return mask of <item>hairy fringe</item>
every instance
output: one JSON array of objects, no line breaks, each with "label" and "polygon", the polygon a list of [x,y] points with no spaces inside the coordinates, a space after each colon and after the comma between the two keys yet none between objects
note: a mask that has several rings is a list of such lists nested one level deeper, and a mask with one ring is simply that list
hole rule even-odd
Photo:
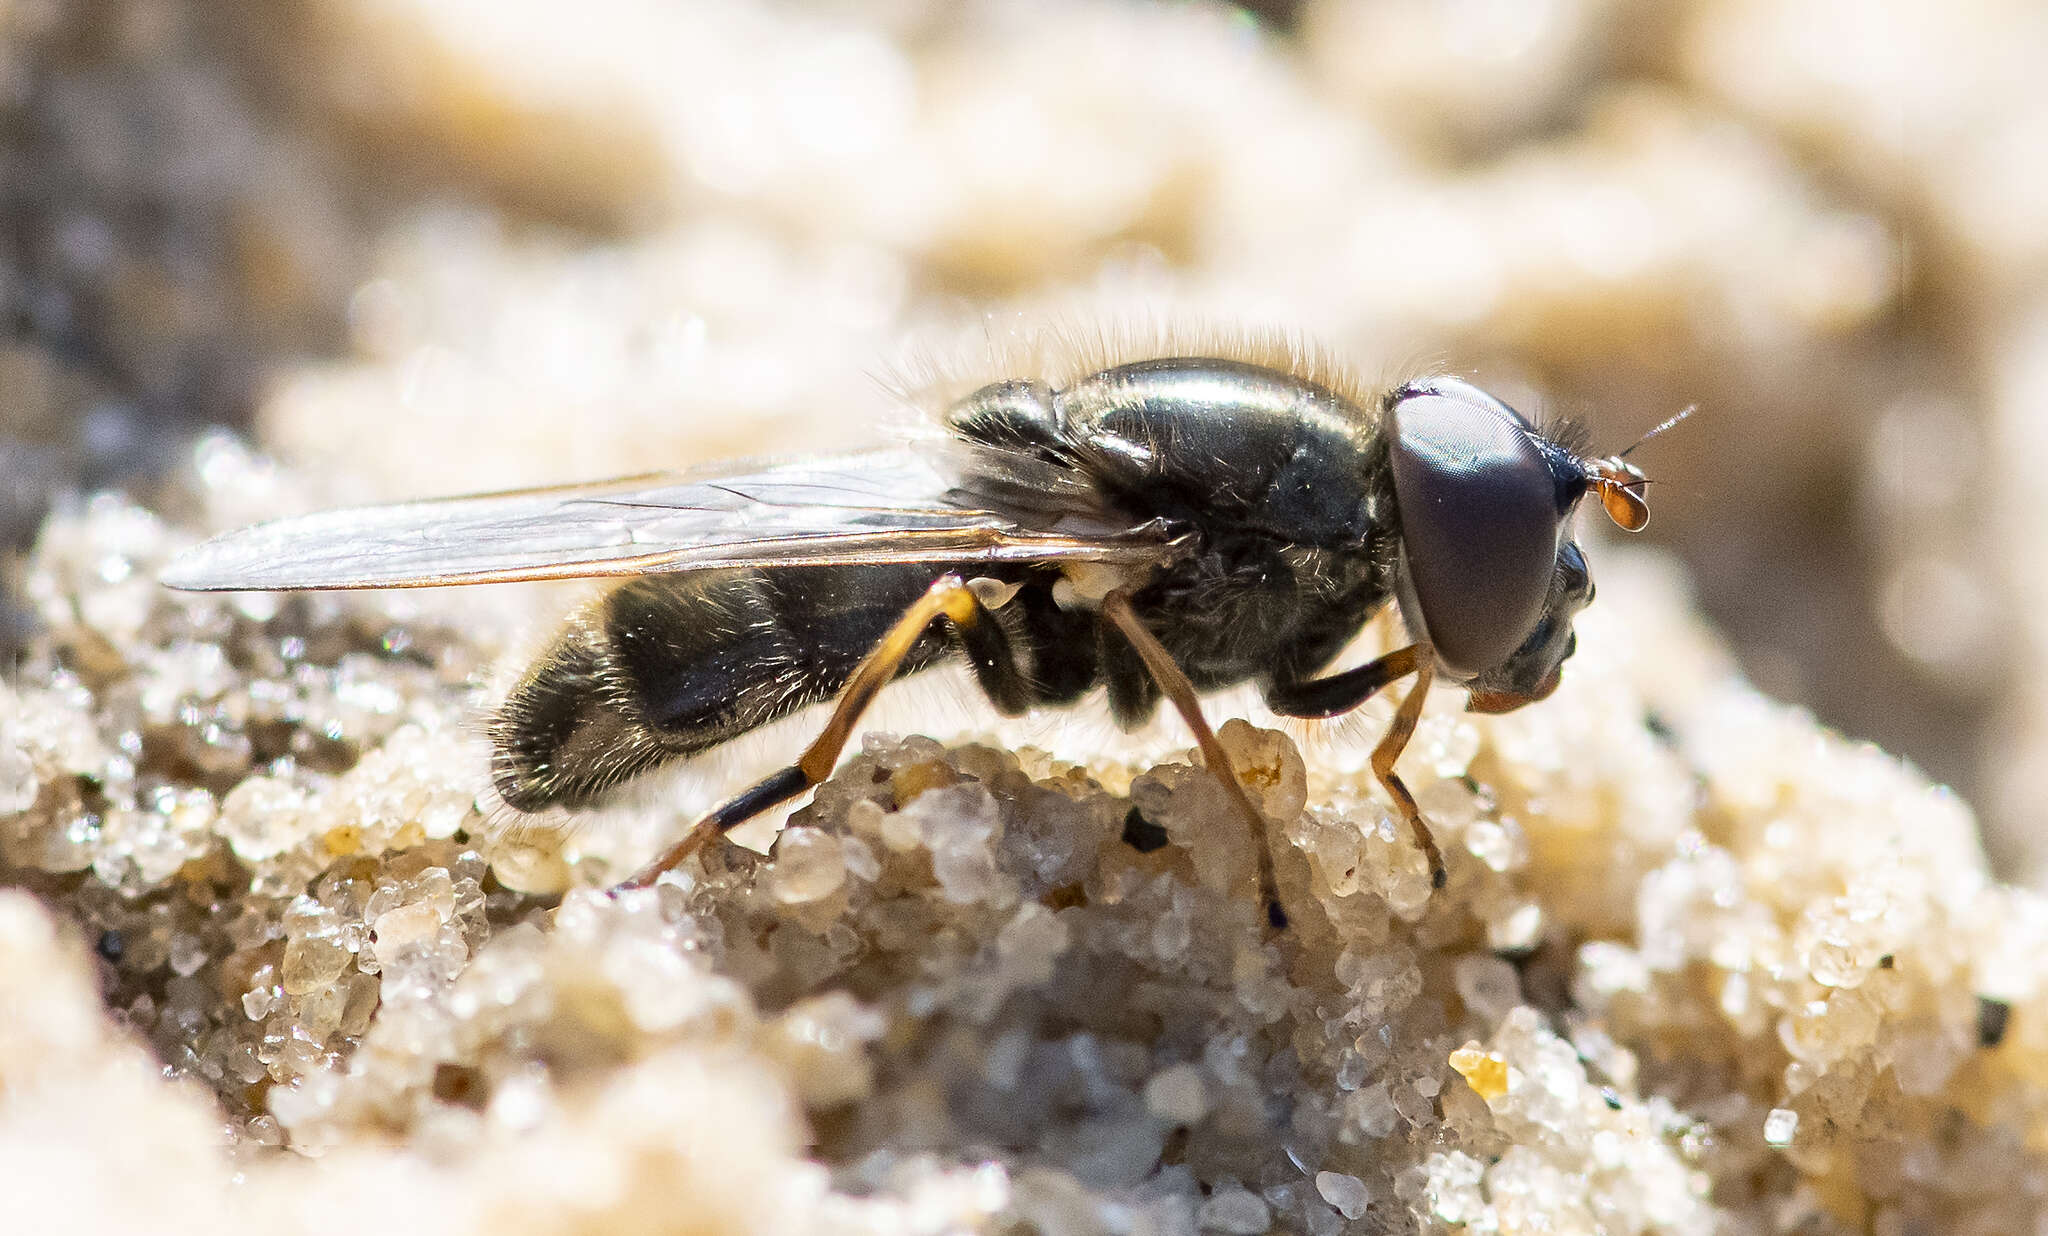
[{"label": "hairy fringe", "polygon": [[1061,390],[1092,374],[1120,364],[1170,357],[1213,357],[1284,372],[1328,390],[1364,417],[1378,417],[1387,391],[1413,377],[1445,371],[1422,357],[1389,368],[1379,381],[1369,381],[1326,346],[1298,329],[1273,324],[1237,323],[1180,312],[1143,311],[1117,314],[990,314],[971,327],[914,342],[899,361],[878,371],[877,380],[896,397],[935,416],[983,385],[1006,379],[1036,377]]}]

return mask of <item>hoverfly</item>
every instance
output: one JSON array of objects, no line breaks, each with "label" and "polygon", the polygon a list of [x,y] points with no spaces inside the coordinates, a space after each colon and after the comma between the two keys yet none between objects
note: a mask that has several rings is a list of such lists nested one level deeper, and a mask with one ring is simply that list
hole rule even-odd
[{"label": "hoverfly", "polygon": [[[389,588],[579,577],[625,580],[578,614],[511,691],[492,721],[494,787],[515,810],[588,805],[654,765],[714,747],[802,707],[837,697],[822,733],[793,762],[718,806],[627,883],[646,885],[714,837],[825,779],[875,694],[893,679],[962,655],[991,703],[1004,714],[1072,702],[1100,684],[1118,723],[1135,728],[1168,699],[1194,734],[1203,757],[1262,840],[1265,826],[1199,709],[1198,694],[1251,681],[1283,716],[1334,717],[1408,675],[1415,679],[1370,762],[1442,885],[1443,862],[1416,802],[1393,769],[1437,677],[1468,688],[1471,709],[1502,713],[1549,696],[1576,644],[1571,621],[1595,591],[1568,519],[1589,490],[1624,530],[1647,523],[1643,474],[1619,456],[1589,459],[1482,390],[1451,376],[1422,377],[1369,397],[1290,355],[1277,365],[1208,356],[1166,356],[1097,369],[1058,386],[1040,376],[999,381],[964,395],[942,413],[940,442],[786,463],[328,512],[233,531],[181,554],[162,575],[168,586],[194,590]],[[1414,641],[1353,669],[1327,669],[1368,620],[1392,602]],[[1262,890],[1280,923],[1270,852],[1260,843]]]}]

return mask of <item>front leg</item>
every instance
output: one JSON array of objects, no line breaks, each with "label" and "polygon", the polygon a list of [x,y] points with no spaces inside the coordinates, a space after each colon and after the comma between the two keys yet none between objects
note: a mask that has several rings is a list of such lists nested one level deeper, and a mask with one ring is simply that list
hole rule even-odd
[{"label": "front leg", "polygon": [[1291,717],[1325,719],[1357,708],[1390,683],[1418,671],[1425,646],[1418,644],[1392,651],[1364,665],[1319,678],[1271,684],[1265,694],[1266,703],[1275,713]]},{"label": "front leg", "polygon": [[1421,716],[1422,706],[1432,682],[1434,667],[1434,653],[1426,648],[1416,670],[1416,680],[1397,710],[1392,724],[1373,752],[1371,762],[1377,778],[1392,798],[1409,824],[1415,840],[1427,859],[1433,888],[1443,888],[1448,880],[1441,853],[1413,795],[1394,771],[1394,765],[1412,736]]},{"label": "front leg", "polygon": [[1392,725],[1374,749],[1371,762],[1376,776],[1412,830],[1415,841],[1428,861],[1433,887],[1444,887],[1447,877],[1440,850],[1412,795],[1393,768],[1417,725],[1433,675],[1434,652],[1427,644],[1415,644],[1386,654],[1362,666],[1320,678],[1271,684],[1265,696],[1269,707],[1281,715],[1325,719],[1355,709],[1387,685],[1412,673],[1418,679],[1398,708]]}]

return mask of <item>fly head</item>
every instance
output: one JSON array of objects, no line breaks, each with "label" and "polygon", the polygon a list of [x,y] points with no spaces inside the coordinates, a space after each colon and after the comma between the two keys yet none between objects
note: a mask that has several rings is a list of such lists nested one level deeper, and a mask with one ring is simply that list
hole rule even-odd
[{"label": "fly head", "polygon": [[1396,593],[1409,629],[1433,648],[1439,673],[1471,690],[1474,710],[1500,712],[1543,698],[1557,688],[1561,664],[1575,650],[1572,617],[1592,599],[1593,587],[1583,555],[1567,533],[1574,508],[1589,490],[1598,492],[1604,509],[1624,530],[1638,531],[1647,520],[1642,473],[1619,458],[1584,459],[1540,431],[1508,405],[1463,380],[1438,376],[1407,383],[1389,395],[1390,464],[1402,529]]}]

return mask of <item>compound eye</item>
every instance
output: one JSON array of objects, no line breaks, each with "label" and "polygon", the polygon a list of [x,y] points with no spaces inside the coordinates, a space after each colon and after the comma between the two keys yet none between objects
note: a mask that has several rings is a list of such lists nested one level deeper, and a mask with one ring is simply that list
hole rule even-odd
[{"label": "compound eye", "polygon": [[1401,522],[1407,589],[1422,625],[1448,675],[1467,680],[1501,665],[1525,642],[1542,614],[1557,560],[1558,542],[1566,511],[1560,510],[1556,476],[1527,423],[1507,405],[1457,379],[1433,378],[1396,391],[1390,409],[1392,475]]}]

